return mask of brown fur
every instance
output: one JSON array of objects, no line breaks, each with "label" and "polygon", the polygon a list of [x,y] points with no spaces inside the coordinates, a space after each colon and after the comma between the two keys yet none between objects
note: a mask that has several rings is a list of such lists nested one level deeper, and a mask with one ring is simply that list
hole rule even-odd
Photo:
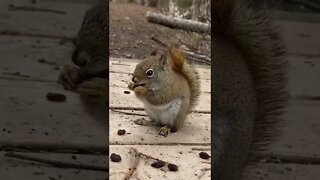
[{"label": "brown fur", "polygon": [[[194,67],[187,62],[183,54],[176,48],[170,47],[167,53],[161,56],[157,55],[148,57],[137,65],[133,75],[134,85],[130,84],[129,87],[131,89],[137,85],[141,84],[148,90],[141,94],[136,94],[138,97],[141,96],[145,97],[148,102],[153,105],[162,105],[173,101],[178,98],[182,100],[181,108],[177,116],[174,120],[173,126],[177,128],[177,129],[183,126],[185,119],[191,108],[195,104],[200,93],[199,78],[197,73]],[[155,73],[153,78],[148,78],[145,73],[150,68],[154,70]],[[142,124],[151,124],[143,122]],[[155,88],[158,90],[151,90]]]},{"label": "brown fur", "polygon": [[277,135],[277,130],[281,121],[279,117],[286,103],[287,95],[285,90],[286,78],[285,76],[287,63],[283,58],[284,48],[280,37],[277,33],[273,25],[264,12],[249,9],[245,4],[237,0],[213,0],[213,36],[213,63],[212,76],[213,87],[212,91],[213,115],[213,159],[214,163],[213,170],[213,178],[217,180],[235,180],[239,178],[250,157],[266,148],[268,143]]}]

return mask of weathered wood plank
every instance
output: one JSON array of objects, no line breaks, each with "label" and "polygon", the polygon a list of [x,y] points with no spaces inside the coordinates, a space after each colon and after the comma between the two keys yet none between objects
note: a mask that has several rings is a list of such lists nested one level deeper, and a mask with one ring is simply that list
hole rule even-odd
[{"label": "weathered wood plank", "polygon": [[[0,20],[0,31],[14,32],[18,32],[18,34],[41,35],[53,36],[62,37],[75,37],[80,27],[85,11],[90,8],[93,4],[93,2],[87,3],[83,3],[67,1],[38,1],[37,0],[35,4],[28,0],[3,0],[0,9],[1,13]],[[58,13],[35,11],[17,10],[13,10],[9,6],[22,7],[43,8],[58,11],[63,13]]]},{"label": "weathered wood plank", "polygon": [[[13,143],[36,143],[69,144],[79,146],[106,146],[106,139],[108,135],[108,130],[105,117],[101,119],[97,119],[91,116],[84,108],[79,96],[75,93],[64,91],[61,86],[55,83],[48,83],[13,80],[15,81],[0,80],[0,125],[1,129],[0,134],[1,137],[0,144]],[[65,94],[67,98],[65,102],[54,102],[46,100],[46,94],[49,92],[56,92]]]},{"label": "weathered wood plank", "polygon": [[[320,50],[319,52],[319,56],[317,57],[299,56],[288,56],[289,63],[288,74],[289,79],[288,80],[288,89],[291,95],[295,98],[295,96],[320,96],[320,87],[318,81],[319,83],[320,71]],[[320,48],[320,43],[319,46]]]},{"label": "weathered wood plank", "polygon": [[[60,72],[61,66],[66,64],[71,63],[70,55],[72,48],[71,42],[64,44],[60,44],[60,40],[42,38],[28,37],[18,37],[6,36],[0,35],[0,54],[2,54],[1,60],[0,71],[0,77],[9,78],[16,78],[30,80],[35,80],[52,81],[56,82]],[[20,73],[20,75],[14,74],[18,72]]]},{"label": "weathered wood plank", "polygon": [[[160,127],[152,126],[144,126],[136,125],[133,121],[139,118],[149,119],[145,116],[130,115],[129,113],[140,114],[145,115],[145,113],[140,111],[121,111],[125,113],[115,112],[111,110],[109,113],[110,125],[109,132],[109,143],[112,144],[211,144],[211,114],[192,113],[189,115],[185,123],[185,126],[183,127],[175,133],[171,133],[166,137],[158,135]],[[121,136],[117,135],[118,129],[125,129],[127,134]],[[128,112],[129,114],[123,114]]]},{"label": "weathered wood plank", "polygon": [[316,23],[295,22],[293,21],[278,21],[276,22],[282,32],[281,32],[283,36],[284,42],[289,53],[296,54],[314,54],[319,55],[320,53],[320,38],[319,34],[320,28],[320,24]]},{"label": "weathered wood plank", "polygon": [[[128,74],[132,74],[133,73],[136,66],[140,61],[138,60],[127,59],[119,58],[111,58],[110,56],[109,71],[111,72],[124,73]],[[195,66],[198,67],[198,72],[200,76],[201,79],[211,80],[211,71],[210,66]]]},{"label": "weathered wood plank", "polygon": [[[150,166],[155,160],[142,158],[141,157],[138,165],[133,177],[141,179],[155,179],[159,180],[166,179],[187,179],[200,179],[209,180],[211,176],[210,167],[211,169],[210,160],[212,159],[206,160],[202,159],[198,156],[201,151],[193,150],[191,148],[202,148],[207,149],[209,146],[138,146],[110,145],[110,154],[114,153],[118,154],[122,157],[122,161],[118,162],[119,163],[109,161],[110,171],[110,180],[124,179],[125,175],[129,170],[128,169],[133,167],[133,165],[135,158],[130,153],[129,155],[130,148],[136,148],[140,152],[170,163],[176,164],[179,168],[177,172],[168,171],[167,165],[159,170]],[[210,155],[210,150],[204,150],[206,152]],[[204,169],[208,169],[205,172]]]},{"label": "weathered wood plank", "polygon": [[284,164],[264,163],[260,163],[255,166],[250,166],[246,169],[247,173],[244,179],[251,180],[290,180],[288,179],[293,180],[293,179],[298,180],[315,180],[319,178],[320,176],[320,165],[316,165],[296,164]]},{"label": "weathered wood plank", "polygon": [[320,157],[320,144],[319,140],[320,134],[320,123],[319,121],[320,117],[319,110],[320,102],[304,101],[291,101],[285,112],[284,117],[285,121],[284,122],[283,127],[281,127],[282,134],[270,147],[269,152],[274,154],[283,155],[296,155],[310,157]]},{"label": "weathered wood plank", "polygon": [[[72,179],[89,180],[87,179],[103,180],[107,179],[107,172],[72,168],[59,168],[44,164],[31,161],[14,158],[4,156],[3,151],[0,155],[0,169],[1,179],[11,180],[12,179],[38,180],[48,179],[52,180],[57,179]],[[18,153],[21,154],[25,154],[43,158],[52,160],[59,161],[74,163],[83,163],[91,165],[98,165],[103,167],[106,166],[107,157],[100,156],[80,155],[67,154],[47,153]],[[76,159],[73,159],[72,156],[75,156]]]},{"label": "weathered wood plank", "polygon": [[[131,92],[130,94],[125,94],[124,91],[128,91],[128,88],[114,87],[109,89],[109,107],[112,108],[116,107],[119,108],[144,108],[144,106],[142,102],[135,97],[134,93]],[[211,112],[211,94],[209,93],[201,93],[198,104],[194,109],[194,110],[199,111]]]}]

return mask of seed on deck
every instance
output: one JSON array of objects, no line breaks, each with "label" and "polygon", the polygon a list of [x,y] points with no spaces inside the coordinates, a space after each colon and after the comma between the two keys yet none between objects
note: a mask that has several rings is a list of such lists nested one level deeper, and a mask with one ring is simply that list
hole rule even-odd
[{"label": "seed on deck", "polygon": [[110,157],[111,161],[114,162],[120,162],[121,160],[121,156],[114,153],[112,153]]}]

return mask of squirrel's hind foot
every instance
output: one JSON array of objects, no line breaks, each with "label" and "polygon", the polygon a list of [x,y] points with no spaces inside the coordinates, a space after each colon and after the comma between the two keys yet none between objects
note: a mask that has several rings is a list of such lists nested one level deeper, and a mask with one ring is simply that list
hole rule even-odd
[{"label": "squirrel's hind foot", "polygon": [[169,132],[170,132],[171,128],[167,126],[163,126],[161,129],[160,127],[159,134],[160,135],[167,137]]}]

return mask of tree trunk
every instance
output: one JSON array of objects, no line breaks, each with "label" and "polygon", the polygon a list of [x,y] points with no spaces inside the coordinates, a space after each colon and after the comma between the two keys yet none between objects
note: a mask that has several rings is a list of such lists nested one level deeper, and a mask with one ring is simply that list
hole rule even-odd
[{"label": "tree trunk", "polygon": [[199,22],[190,20],[187,20],[179,18],[171,17],[156,13],[155,13],[148,11],[146,17],[149,22],[150,22],[163,25],[168,27],[177,29],[181,29],[194,32],[209,34],[211,34],[211,25],[209,24]]}]

